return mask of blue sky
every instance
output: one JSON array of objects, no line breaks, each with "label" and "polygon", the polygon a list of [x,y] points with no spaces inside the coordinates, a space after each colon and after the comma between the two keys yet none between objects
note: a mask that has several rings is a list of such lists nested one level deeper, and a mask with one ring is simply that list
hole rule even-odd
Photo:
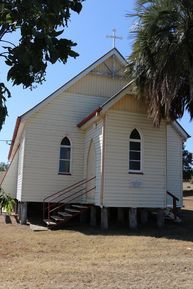
[{"label": "blue sky", "polygon": [[[66,65],[59,63],[49,66],[47,71],[46,82],[31,91],[29,89],[25,90],[21,87],[12,87],[9,83],[9,87],[12,93],[12,97],[7,102],[9,116],[8,116],[1,132],[0,133],[0,139],[11,139],[15,124],[16,118],[35,105],[77,74],[112,48],[112,40],[106,38],[106,35],[112,34],[112,29],[116,28],[118,36],[122,36],[124,40],[117,40],[116,45],[117,49],[126,57],[130,54],[133,40],[129,32],[130,29],[134,20],[125,16],[126,14],[132,12],[134,7],[135,1],[133,0],[128,1],[122,0],[117,1],[113,0],[86,0],[83,4],[83,9],[80,15],[73,13],[68,27],[65,31],[65,37],[77,42],[77,45],[75,49],[80,55],[76,60],[70,58]],[[189,121],[188,115],[186,114],[180,122],[190,135],[193,134],[193,123]],[[7,144],[0,142],[0,161],[6,162],[9,148]],[[186,148],[193,152],[193,140],[191,139],[187,141]],[[4,71],[0,74],[1,81],[5,81],[5,76],[6,70],[3,65]],[[11,36],[15,39],[15,35]]]}]

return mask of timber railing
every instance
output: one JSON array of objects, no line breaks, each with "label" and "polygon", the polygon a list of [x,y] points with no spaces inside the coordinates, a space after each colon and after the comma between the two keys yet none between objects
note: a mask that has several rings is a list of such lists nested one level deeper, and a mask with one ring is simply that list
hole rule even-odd
[{"label": "timber railing", "polygon": [[173,213],[176,220],[177,214],[177,201],[179,201],[179,198],[175,196],[175,195],[168,191],[166,192],[171,198],[172,196],[173,204]]},{"label": "timber railing", "polygon": [[96,188],[97,187],[90,182],[94,181],[97,177],[95,176],[91,178],[87,180],[88,179],[82,179],[82,180],[71,185],[63,189],[48,196],[43,199],[43,219],[47,219],[49,222],[51,218],[51,213],[56,212],[60,209],[64,207],[68,204],[85,195],[86,195]]}]

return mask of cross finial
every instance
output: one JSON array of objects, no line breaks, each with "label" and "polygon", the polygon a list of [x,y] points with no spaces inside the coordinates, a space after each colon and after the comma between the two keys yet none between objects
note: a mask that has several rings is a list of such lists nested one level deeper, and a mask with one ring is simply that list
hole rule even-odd
[{"label": "cross finial", "polygon": [[113,33],[113,35],[107,35],[106,38],[112,38],[113,40],[113,48],[115,48],[115,43],[116,39],[118,39],[122,40],[123,38],[124,37],[116,36],[116,29],[114,29],[116,28],[112,29]]}]

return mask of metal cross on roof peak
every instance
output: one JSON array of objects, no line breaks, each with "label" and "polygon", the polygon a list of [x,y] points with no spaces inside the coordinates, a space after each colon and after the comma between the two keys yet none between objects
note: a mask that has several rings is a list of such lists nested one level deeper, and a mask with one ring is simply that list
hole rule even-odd
[{"label": "metal cross on roof peak", "polygon": [[107,35],[106,38],[112,38],[113,40],[113,48],[115,48],[115,43],[116,39],[122,40],[123,38],[124,37],[116,36],[116,29],[114,29],[116,28],[112,29],[113,33],[113,35]]}]

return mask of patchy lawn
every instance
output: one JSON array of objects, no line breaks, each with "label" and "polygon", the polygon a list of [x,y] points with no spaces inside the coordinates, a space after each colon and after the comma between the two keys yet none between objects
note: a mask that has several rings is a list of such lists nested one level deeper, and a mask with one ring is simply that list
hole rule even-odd
[{"label": "patchy lawn", "polygon": [[107,234],[103,234],[97,229],[88,229],[82,226],[74,227],[73,230],[66,230],[39,232],[34,232],[30,230],[28,226],[23,226],[16,224],[4,224],[2,216],[0,219],[0,289],[23,289],[32,288],[36,289],[40,288],[51,289],[69,289],[74,288],[81,289],[85,288],[112,289],[116,288],[145,289],[154,289],[159,288],[172,289],[193,288],[193,191],[188,191],[185,196],[185,205],[183,223],[178,224],[168,223],[164,229],[159,230],[151,226],[145,227],[137,232],[129,232],[126,227],[122,229],[117,227],[111,228]]}]

